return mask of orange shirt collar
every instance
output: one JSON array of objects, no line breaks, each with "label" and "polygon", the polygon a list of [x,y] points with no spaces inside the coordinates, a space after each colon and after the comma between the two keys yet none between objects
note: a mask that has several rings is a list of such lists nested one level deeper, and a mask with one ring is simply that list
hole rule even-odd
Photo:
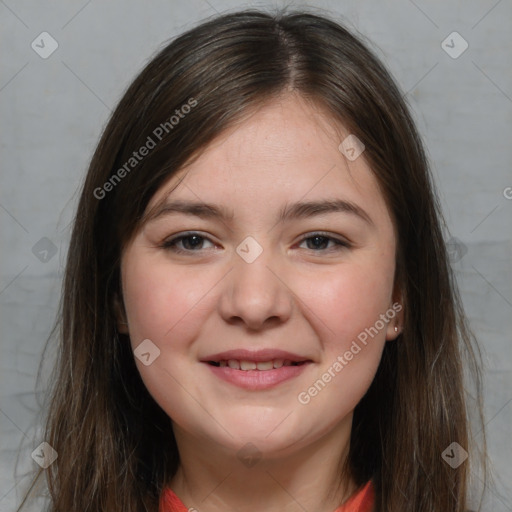
[{"label": "orange shirt collar", "polygon": [[[352,496],[349,499],[346,503],[336,509],[334,512],[371,512],[375,500],[373,483],[369,482]],[[161,498],[159,512],[187,512],[189,510],[172,490],[166,487]]]}]

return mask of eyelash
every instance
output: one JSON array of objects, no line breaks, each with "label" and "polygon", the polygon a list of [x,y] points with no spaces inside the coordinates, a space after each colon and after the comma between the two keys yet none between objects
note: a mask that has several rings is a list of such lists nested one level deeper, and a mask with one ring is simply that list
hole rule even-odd
[{"label": "eyelash", "polygon": [[[195,236],[201,239],[212,241],[207,237],[195,232],[188,232],[165,241],[161,244],[161,248],[180,254],[188,254],[196,252],[200,252],[200,250],[195,251],[193,250],[186,250],[178,248],[177,244],[184,239],[190,238]],[[338,246],[340,250],[351,248],[351,244],[345,241],[340,240],[322,232],[315,232],[301,237],[300,244],[307,240],[312,239],[317,237],[326,239],[333,242]],[[330,252],[332,248],[330,249],[323,249],[319,250],[311,249],[307,249],[313,252]]]}]

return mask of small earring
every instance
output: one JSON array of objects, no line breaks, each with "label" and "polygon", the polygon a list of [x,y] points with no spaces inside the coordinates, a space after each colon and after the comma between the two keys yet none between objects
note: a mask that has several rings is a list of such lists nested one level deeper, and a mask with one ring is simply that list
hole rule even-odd
[{"label": "small earring", "polygon": [[397,332],[398,334],[399,329],[398,326],[395,325],[394,329],[396,334]]}]

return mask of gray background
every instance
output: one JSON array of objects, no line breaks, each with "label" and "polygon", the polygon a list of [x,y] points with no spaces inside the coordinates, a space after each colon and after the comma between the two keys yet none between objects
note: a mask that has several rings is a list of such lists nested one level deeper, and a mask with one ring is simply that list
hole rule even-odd
[{"label": "gray background", "polygon": [[[36,466],[29,454],[43,440],[38,430],[37,395],[45,381],[36,388],[36,375],[43,348],[55,316],[77,190],[103,126],[121,94],[143,64],[168,39],[193,26],[198,21],[219,12],[245,7],[279,6],[283,3],[240,3],[222,0],[152,1],[74,1],[0,0],[2,71],[0,76],[1,154],[0,218],[1,236],[0,302],[1,306],[0,461],[0,511],[12,511],[27,481],[22,475]],[[485,501],[485,511],[512,511],[512,344],[511,221],[512,215],[512,116],[512,4],[510,0],[452,1],[371,1],[288,3],[292,7],[307,5],[325,9],[369,38],[406,93],[427,146],[451,236],[455,237],[452,262],[472,327],[483,348],[485,368],[485,411],[494,484]],[[458,31],[470,46],[457,59],[449,56],[440,44],[452,31]],[[59,43],[56,52],[43,60],[30,45],[45,30]],[[462,48],[460,41],[447,39],[454,52]]]}]

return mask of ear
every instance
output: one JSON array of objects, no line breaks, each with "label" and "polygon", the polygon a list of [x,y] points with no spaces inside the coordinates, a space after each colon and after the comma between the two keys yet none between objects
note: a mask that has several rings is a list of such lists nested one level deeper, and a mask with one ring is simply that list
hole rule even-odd
[{"label": "ear", "polygon": [[126,314],[123,301],[118,292],[115,292],[113,299],[113,304],[114,312],[117,324],[117,329],[119,333],[125,334],[129,334],[129,332]]},{"label": "ear", "polygon": [[386,314],[390,320],[389,321],[386,330],[386,341],[390,341],[395,340],[403,332],[404,318],[404,295],[400,287],[396,285],[393,293],[392,300],[389,306],[389,308]]}]

